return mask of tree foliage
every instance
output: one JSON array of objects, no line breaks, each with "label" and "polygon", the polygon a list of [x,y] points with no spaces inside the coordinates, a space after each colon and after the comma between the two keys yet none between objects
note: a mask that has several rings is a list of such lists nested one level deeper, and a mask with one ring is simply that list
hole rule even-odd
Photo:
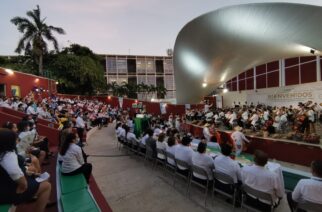
[{"label": "tree foliage", "polygon": [[159,86],[149,85],[142,83],[136,85],[125,82],[120,83],[122,84],[117,84],[115,81],[107,84],[107,89],[108,93],[114,96],[117,96],[133,98],[137,98],[137,94],[141,94],[143,97],[143,99],[147,100],[148,96],[151,94],[156,94],[158,99],[159,98],[164,98],[167,92],[167,90],[164,86],[160,85]]},{"label": "tree foliage", "polygon": [[53,56],[49,65],[48,66],[50,71],[53,75],[59,82],[58,88],[60,93],[67,93],[87,95],[97,94],[97,92],[104,92],[106,89],[106,83],[104,80],[104,67],[101,65],[99,57],[94,54],[89,48],[81,46],[77,44],[74,44],[67,48],[66,48],[61,52]]}]

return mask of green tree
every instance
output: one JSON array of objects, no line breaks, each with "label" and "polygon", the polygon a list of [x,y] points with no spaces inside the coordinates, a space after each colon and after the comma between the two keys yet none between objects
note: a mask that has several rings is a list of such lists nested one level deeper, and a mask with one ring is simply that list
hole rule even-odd
[{"label": "green tree", "polygon": [[35,10],[27,11],[26,15],[29,18],[19,17],[15,17],[10,20],[15,25],[16,25],[19,32],[23,33],[23,37],[19,40],[17,48],[14,51],[20,54],[23,50],[26,55],[30,55],[35,56],[36,63],[38,64],[38,70],[40,75],[43,75],[43,60],[44,54],[48,52],[48,45],[46,41],[52,42],[54,47],[57,52],[58,50],[58,43],[56,39],[53,35],[53,31],[59,34],[65,34],[65,31],[61,28],[52,26],[45,23],[46,18],[41,18],[41,12],[38,4]]},{"label": "green tree", "polygon": [[[53,55],[49,64],[48,68],[56,79],[59,81],[59,87],[58,85],[59,92],[74,94],[91,95],[99,93],[97,92],[105,93],[108,88],[104,79],[104,68],[100,62],[100,58],[93,53],[89,48],[81,46],[77,44],[74,44],[69,47],[64,49],[61,53]],[[77,51],[74,49],[78,49]],[[83,52],[87,52],[86,54]]]}]

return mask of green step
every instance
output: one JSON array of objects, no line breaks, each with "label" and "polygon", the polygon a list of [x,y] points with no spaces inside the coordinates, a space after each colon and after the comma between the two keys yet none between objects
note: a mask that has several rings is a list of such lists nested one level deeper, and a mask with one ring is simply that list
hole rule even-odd
[{"label": "green step", "polygon": [[62,207],[64,212],[98,212],[100,211],[92,197],[89,193],[87,189],[84,189],[69,193],[61,196],[61,200]]},{"label": "green step", "polygon": [[87,183],[83,174],[81,174],[70,176],[66,176],[62,174],[60,174],[60,178],[61,192],[62,195],[65,194],[73,192],[87,188]]},{"label": "green step", "polygon": [[11,205],[9,204],[0,204],[0,212],[8,212],[11,207]]}]

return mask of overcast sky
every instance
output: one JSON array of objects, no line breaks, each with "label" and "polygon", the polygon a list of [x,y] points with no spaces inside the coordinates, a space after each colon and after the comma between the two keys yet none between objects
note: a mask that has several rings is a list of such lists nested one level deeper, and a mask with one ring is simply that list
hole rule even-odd
[{"label": "overcast sky", "polygon": [[[57,36],[61,48],[68,45],[70,43],[76,43],[87,46],[97,53],[106,54],[124,54],[155,55],[166,55],[166,48],[173,48],[177,34],[186,23],[198,16],[225,6],[247,3],[264,2],[259,0],[168,0],[40,0],[1,0],[0,13],[0,55],[10,55],[14,54],[14,50],[21,35],[10,21],[10,19],[16,16],[25,16],[26,11],[34,9],[38,3],[41,8],[42,16],[46,18],[46,23],[54,26],[61,27],[66,30],[66,35],[61,36]],[[277,2],[291,2],[311,4],[322,6],[322,0],[290,0]],[[267,2],[275,2],[277,1],[264,1]]]}]

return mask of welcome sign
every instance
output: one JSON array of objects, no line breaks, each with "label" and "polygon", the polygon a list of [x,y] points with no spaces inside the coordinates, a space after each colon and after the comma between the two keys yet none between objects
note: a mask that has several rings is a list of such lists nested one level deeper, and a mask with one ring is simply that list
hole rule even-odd
[{"label": "welcome sign", "polygon": [[319,104],[322,103],[322,82],[318,82],[316,83],[310,83],[293,86],[281,87],[277,88],[261,89],[256,91],[258,92],[252,91],[246,91],[247,93],[246,97],[246,101],[250,103],[253,102],[254,104],[263,103],[267,105],[276,106],[286,106],[290,105],[297,106],[299,102],[305,102],[310,101],[315,102]]}]

